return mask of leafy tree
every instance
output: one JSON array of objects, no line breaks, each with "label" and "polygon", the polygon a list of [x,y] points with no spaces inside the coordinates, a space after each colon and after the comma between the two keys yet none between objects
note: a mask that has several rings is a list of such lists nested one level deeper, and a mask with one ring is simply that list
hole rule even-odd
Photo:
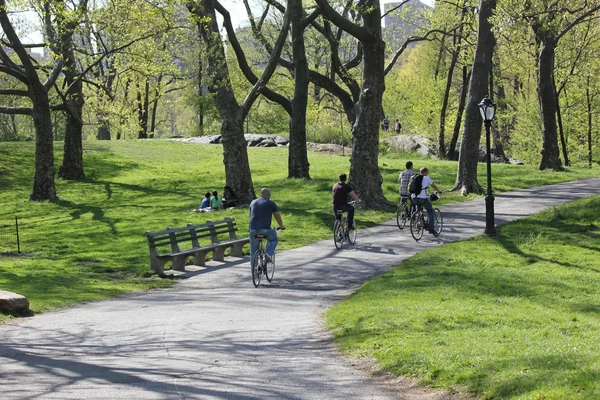
[{"label": "leafy tree", "polygon": [[36,66],[17,34],[8,15],[8,8],[5,0],[0,0],[0,24],[10,47],[16,54],[20,63],[19,65],[9,57],[4,48],[0,47],[0,71],[10,75],[23,84],[27,88],[2,93],[29,97],[32,103],[31,107],[17,109],[9,107],[3,107],[0,111],[4,113],[17,114],[27,114],[32,116],[36,134],[36,158],[33,188],[30,199],[36,201],[57,199],[55,184],[55,177],[52,126],[50,100],[49,92],[59,75],[64,64],[63,60],[57,59],[52,62],[51,69],[47,76]]},{"label": "leafy tree", "polygon": [[[246,143],[243,132],[243,122],[251,106],[259,95],[260,88],[265,87],[273,73],[282,48],[285,41],[285,36],[289,27],[289,19],[286,13],[280,34],[269,63],[240,106],[237,101],[231,83],[222,40],[220,35],[216,17],[216,6],[224,17],[228,20],[228,12],[216,1],[210,0],[190,1],[186,3],[187,8],[194,17],[207,49],[207,72],[209,83],[209,91],[215,95],[215,102],[222,121],[221,130],[226,178],[227,182],[240,197],[240,201],[248,203],[255,198],[255,194],[249,167]],[[246,58],[238,56],[238,62]]]},{"label": "leafy tree", "polygon": [[479,21],[476,49],[469,83],[468,96],[465,114],[456,183],[453,190],[461,190],[462,194],[473,193],[482,193],[484,189],[478,184],[477,175],[478,157],[482,123],[477,104],[488,94],[488,84],[491,71],[492,55],[496,42],[490,19],[496,7],[496,0],[481,0],[479,10]]}]

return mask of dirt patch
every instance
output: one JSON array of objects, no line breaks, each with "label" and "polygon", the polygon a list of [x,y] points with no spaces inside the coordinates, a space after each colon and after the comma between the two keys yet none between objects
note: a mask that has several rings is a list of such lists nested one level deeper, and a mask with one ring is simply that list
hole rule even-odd
[{"label": "dirt patch", "polygon": [[389,372],[381,370],[374,359],[367,357],[358,358],[345,356],[348,363],[358,370],[365,374],[370,380],[379,385],[396,394],[399,399],[408,400],[476,400],[477,397],[468,393],[462,388],[457,388],[452,392],[445,390],[424,387],[419,384],[416,379],[402,376],[397,376]]}]

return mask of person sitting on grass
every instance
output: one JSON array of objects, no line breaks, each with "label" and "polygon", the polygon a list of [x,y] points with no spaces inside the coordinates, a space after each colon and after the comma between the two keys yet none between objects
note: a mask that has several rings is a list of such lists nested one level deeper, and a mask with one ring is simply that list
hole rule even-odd
[{"label": "person sitting on grass", "polygon": [[221,201],[216,190],[215,189],[212,193],[212,197],[210,199],[211,206],[212,210],[218,210],[220,209]]},{"label": "person sitting on grass", "polygon": [[223,191],[223,196],[221,200],[222,208],[225,209],[231,207],[236,207],[238,202],[237,198],[233,191],[229,185],[225,185]]}]

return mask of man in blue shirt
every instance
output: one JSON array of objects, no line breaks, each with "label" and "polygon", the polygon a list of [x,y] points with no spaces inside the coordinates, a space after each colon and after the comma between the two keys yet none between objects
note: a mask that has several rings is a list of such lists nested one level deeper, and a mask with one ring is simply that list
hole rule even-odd
[{"label": "man in blue shirt", "polygon": [[249,207],[250,213],[250,221],[249,230],[251,263],[253,262],[255,253],[258,248],[258,241],[255,237],[256,234],[265,235],[267,240],[266,253],[267,259],[270,260],[274,253],[278,242],[277,235],[271,227],[272,217],[276,220],[280,229],[285,229],[276,203],[270,200],[270,192],[268,188],[263,188],[260,193],[261,197],[252,201]]}]

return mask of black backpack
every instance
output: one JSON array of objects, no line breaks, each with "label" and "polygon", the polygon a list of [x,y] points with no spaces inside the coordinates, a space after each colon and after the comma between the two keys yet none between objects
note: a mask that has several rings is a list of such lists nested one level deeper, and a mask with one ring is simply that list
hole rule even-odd
[{"label": "black backpack", "polygon": [[419,174],[414,174],[411,178],[409,182],[409,186],[408,189],[410,193],[414,194],[418,194],[422,191],[422,187],[423,175]]}]

